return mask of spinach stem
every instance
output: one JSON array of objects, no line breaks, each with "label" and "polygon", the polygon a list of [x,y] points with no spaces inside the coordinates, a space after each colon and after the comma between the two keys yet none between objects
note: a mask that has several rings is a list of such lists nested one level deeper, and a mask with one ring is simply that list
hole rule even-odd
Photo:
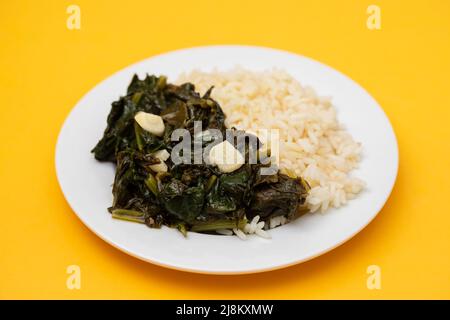
[{"label": "spinach stem", "polygon": [[118,215],[113,213],[112,216],[113,218],[126,221],[140,223],[145,223],[145,221],[143,217],[136,217],[130,216]]},{"label": "spinach stem", "polygon": [[146,185],[155,196],[158,196],[159,192],[158,188],[158,184],[154,176],[150,173],[149,173],[148,177],[145,181],[145,183]]},{"label": "spinach stem", "polygon": [[116,209],[112,211],[112,218],[128,221],[140,223],[144,223],[145,222],[144,213],[139,211],[124,209]]},{"label": "spinach stem", "polygon": [[140,128],[138,123],[136,122],[134,122],[134,128],[136,139],[137,146],[140,152],[141,151],[143,150],[143,144],[141,136],[139,130],[140,132]]},{"label": "spinach stem", "polygon": [[144,213],[139,211],[126,209],[114,209],[112,212],[112,214],[120,215],[125,216],[142,217],[144,217]]},{"label": "spinach stem", "polygon": [[207,193],[211,190],[215,183],[217,179],[217,176],[215,175],[211,175],[213,176],[210,176],[208,180],[205,188],[205,192]]},{"label": "spinach stem", "polygon": [[196,224],[192,226],[190,230],[196,232],[213,231],[219,229],[232,229],[234,228],[243,229],[247,222],[248,221],[244,218],[245,219],[240,219],[239,221],[233,220],[221,220],[210,222],[206,222],[196,223]]}]

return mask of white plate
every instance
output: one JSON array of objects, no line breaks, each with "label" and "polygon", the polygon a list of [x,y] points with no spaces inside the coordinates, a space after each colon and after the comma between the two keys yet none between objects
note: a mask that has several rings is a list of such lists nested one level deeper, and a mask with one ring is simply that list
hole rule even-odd
[{"label": "white plate", "polygon": [[[119,71],[96,86],[79,101],[66,120],[61,130],[56,147],[56,171],[61,188],[69,204],[84,224],[105,241],[131,255],[146,261],[166,267],[193,272],[221,274],[252,273],[280,268],[302,262],[322,254],[345,242],[359,232],[375,217],[386,201],[394,185],[398,167],[398,152],[396,138],[388,119],[376,101],[360,86],[339,72],[318,62],[295,54],[267,48],[244,46],[212,46],[180,50],[150,58]],[[238,64],[250,69],[259,70],[276,67],[285,69],[303,84],[312,86],[321,95],[331,96],[338,111],[338,118],[347,128],[356,140],[363,143],[363,160],[355,175],[366,181],[367,189],[341,209],[330,210],[325,214],[309,214],[287,225],[271,230],[272,240],[250,237],[246,242],[236,237],[208,235],[189,233],[187,240],[176,230],[167,228],[151,229],[143,225],[112,219],[106,209],[112,202],[111,186],[114,175],[114,165],[97,162],[90,151],[102,135],[111,103],[125,93],[134,72],[143,77],[146,73],[167,75],[170,81],[175,79],[179,73],[195,68],[206,70],[214,68],[227,69]]]}]

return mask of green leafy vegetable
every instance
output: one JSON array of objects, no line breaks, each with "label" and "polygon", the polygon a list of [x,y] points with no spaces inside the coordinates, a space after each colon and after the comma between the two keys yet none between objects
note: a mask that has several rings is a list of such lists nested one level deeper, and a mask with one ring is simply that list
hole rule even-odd
[{"label": "green leafy vegetable", "polygon": [[[174,164],[170,158],[164,161],[168,168],[168,172],[156,172],[154,165],[159,164],[163,161],[155,156],[155,151],[164,150],[170,153],[178,141],[171,141],[171,134],[175,129],[186,128],[191,136],[192,146],[199,143],[202,148],[206,147],[211,141],[202,136],[199,140],[194,134],[195,125],[201,122],[204,135],[210,129],[217,129],[225,138],[225,115],[217,102],[211,98],[211,88],[201,97],[195,90],[195,86],[189,83],[178,86],[167,83],[166,77],[147,76],[142,80],[134,76],[127,90],[127,94],[112,104],[104,135],[92,151],[98,161],[110,161],[116,163],[116,173],[112,191],[114,197],[112,206],[109,210],[113,218],[141,223],[157,228],[164,224],[176,228],[186,236],[187,231],[204,232],[212,232],[218,229],[244,228],[247,221],[257,215],[264,221],[276,216],[283,215],[292,220],[307,210],[305,205],[306,197],[310,188],[306,181],[301,178],[294,178],[275,172],[271,175],[262,175],[260,169],[271,164],[249,164],[248,152],[252,147],[246,139],[246,163],[232,173],[222,173],[216,167],[203,162],[199,164]],[[165,131],[161,137],[152,134],[141,128],[133,117],[140,111],[160,115],[164,121]],[[235,139],[239,139],[245,132],[232,129]]]}]

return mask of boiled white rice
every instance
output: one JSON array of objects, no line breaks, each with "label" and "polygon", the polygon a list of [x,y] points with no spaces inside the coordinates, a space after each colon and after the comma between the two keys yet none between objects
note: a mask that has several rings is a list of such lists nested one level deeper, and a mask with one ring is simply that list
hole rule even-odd
[{"label": "boiled white rice", "polygon": [[[187,74],[182,74],[176,82],[192,82],[201,94],[214,85],[212,97],[219,102],[227,116],[226,126],[256,132],[269,129],[279,129],[279,169],[286,174],[300,176],[306,179],[312,188],[307,199],[307,204],[311,212],[319,211],[324,212],[331,207],[339,208],[357,195],[364,187],[364,181],[350,175],[351,171],[358,166],[360,160],[361,144],[355,141],[338,121],[336,112],[329,97],[319,97],[312,88],[304,87],[285,71],[276,69],[258,72],[246,70],[240,67],[236,67],[228,71],[213,70],[212,72],[193,71]],[[253,219],[246,228],[245,232],[266,236],[267,232],[257,226],[259,221]],[[286,222],[285,217],[275,217],[266,228],[273,228]],[[242,238],[242,230],[234,230],[235,234]]]}]

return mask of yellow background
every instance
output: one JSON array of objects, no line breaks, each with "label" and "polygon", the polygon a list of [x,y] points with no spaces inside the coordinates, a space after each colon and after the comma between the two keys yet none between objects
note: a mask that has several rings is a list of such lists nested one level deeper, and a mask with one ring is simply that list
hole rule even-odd
[{"label": "yellow background", "polygon": [[[2,1],[0,5],[0,209],[0,298],[357,298],[450,298],[450,170],[450,90],[449,86],[450,72],[450,1],[363,1],[338,0],[332,1],[229,1],[86,1]],[[323,256],[297,266],[262,274],[235,276],[209,276],[172,271],[137,260],[106,244],[83,225],[65,202],[55,177],[54,152],[58,132],[66,116],[78,100],[97,83],[123,67],[156,54],[180,48],[209,44],[244,44],[268,46],[296,52],[321,61],[345,73],[365,87],[381,104],[394,126],[400,147],[400,165],[397,183],[390,199],[375,221],[349,242]],[[382,15],[382,29],[374,32],[366,28],[366,10],[369,4],[379,4]],[[70,291],[66,287],[66,267],[73,264],[80,265],[82,273],[82,289]],[[366,289],[366,267],[372,264],[380,265],[382,273],[382,290]],[[81,7],[81,30],[68,30],[66,8],[73,2]]]}]

